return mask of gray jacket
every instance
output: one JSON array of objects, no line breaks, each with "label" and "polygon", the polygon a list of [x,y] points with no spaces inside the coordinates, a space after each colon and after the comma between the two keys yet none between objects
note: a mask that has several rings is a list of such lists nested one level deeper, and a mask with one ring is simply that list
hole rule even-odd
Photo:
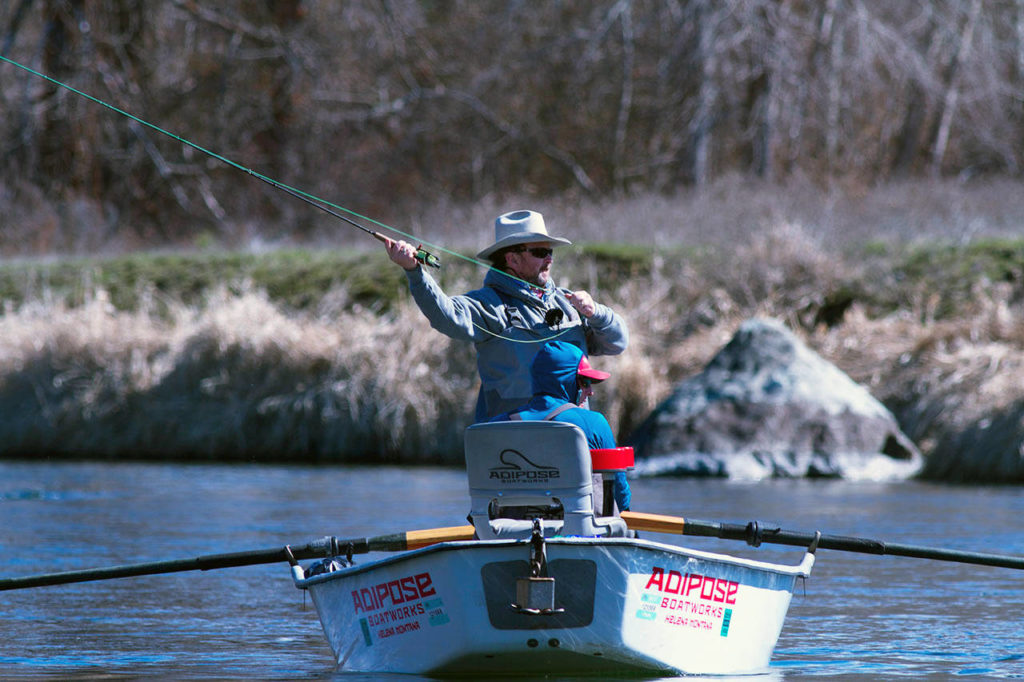
[{"label": "gray jacket", "polygon": [[[621,317],[605,305],[595,303],[596,313],[589,318],[582,318],[565,297],[568,291],[557,287],[550,281],[545,289],[533,287],[496,269],[491,269],[485,278],[483,288],[456,296],[448,296],[422,267],[407,272],[411,295],[433,328],[454,339],[474,342],[481,385],[475,417],[479,422],[521,406],[532,398],[530,366],[534,356],[544,342],[557,339],[573,343],[590,355],[617,355],[628,345],[628,329]],[[551,326],[545,322],[545,317],[553,307],[562,310],[562,322]]]}]

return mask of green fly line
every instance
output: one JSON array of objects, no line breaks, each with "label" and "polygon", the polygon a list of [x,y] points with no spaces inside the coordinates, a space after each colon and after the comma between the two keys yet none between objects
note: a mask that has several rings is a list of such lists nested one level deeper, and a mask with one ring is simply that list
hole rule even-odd
[{"label": "green fly line", "polygon": [[[14,66],[119,114],[131,120],[263,181],[322,208],[327,206],[417,242],[416,237],[399,229],[279,181],[240,164],[226,157],[132,114],[107,102],[0,54],[0,60]],[[561,336],[571,330],[566,329],[538,340],[523,340],[510,338],[491,331],[471,320],[474,327],[494,337],[515,343],[542,343]],[[480,266],[491,267],[487,263],[446,248],[438,244],[422,241],[420,242],[450,255]],[[328,211],[333,215],[354,225],[368,232],[369,230],[341,215]],[[530,283],[512,275],[505,273],[512,278],[529,285]]]}]

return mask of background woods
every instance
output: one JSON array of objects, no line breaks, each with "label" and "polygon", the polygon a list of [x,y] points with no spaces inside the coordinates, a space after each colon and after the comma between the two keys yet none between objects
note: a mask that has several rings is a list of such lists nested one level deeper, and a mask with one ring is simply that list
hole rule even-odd
[{"label": "background woods", "polygon": [[[818,184],[868,184],[915,176],[1019,175],[1024,153],[1024,0],[908,0],[896,3],[867,0],[596,0],[592,2],[519,2],[354,0],[350,2],[142,0],[10,0],[0,3],[0,53],[264,174],[386,221],[404,221],[428,205],[506,195],[599,197],[675,191],[739,173],[778,182],[797,176],[815,178]],[[334,226],[332,220],[245,179],[229,166],[6,63],[0,66],[1,248],[4,253],[77,252],[213,240],[224,245],[246,244],[255,239],[313,238]]]},{"label": "background woods", "polygon": [[[439,247],[475,253],[500,211],[536,207],[576,243],[558,262],[558,284],[587,289],[622,312],[632,328],[629,351],[605,362],[613,374],[601,403],[622,440],[682,379],[699,371],[746,318],[775,316],[887,405],[929,459],[928,476],[964,480],[1024,481],[1024,244],[1019,238],[1024,205],[1024,0],[779,0],[397,1],[0,0],[0,53],[267,176],[414,233]],[[376,242],[187,145],[8,63],[0,63],[0,414],[0,455],[407,461],[449,461],[458,454],[477,379],[470,353],[427,328]],[[450,292],[478,284],[480,270],[448,254],[438,277]]]}]

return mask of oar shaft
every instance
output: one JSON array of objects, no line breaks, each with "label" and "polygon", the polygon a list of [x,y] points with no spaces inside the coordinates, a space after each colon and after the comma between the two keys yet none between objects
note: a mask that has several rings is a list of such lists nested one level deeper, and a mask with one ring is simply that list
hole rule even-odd
[{"label": "oar shaft", "polygon": [[[108,567],[51,573],[20,577],[0,579],[0,591],[63,584],[198,570],[209,570],[289,561],[288,548],[281,547],[273,549],[244,551],[231,553],[204,555],[191,558],[159,561]],[[332,538],[328,537],[297,548],[290,548],[294,559],[306,559],[328,556],[331,552]]]},{"label": "oar shaft", "polygon": [[[815,533],[788,531],[775,527],[764,527],[756,521],[745,525],[722,523],[629,511],[621,513],[629,528],[636,530],[745,541],[754,546],[766,543],[805,547],[811,546]],[[1024,569],[1024,557],[1018,556],[963,551],[932,547],[884,542],[866,538],[831,535],[821,535],[817,548],[877,555],[889,555],[1010,568]]]},{"label": "oar shaft", "polygon": [[463,540],[473,540],[475,532],[474,527],[470,525],[465,526],[434,528],[436,529],[409,531],[400,533],[378,536],[366,539],[366,551],[403,551],[415,549],[443,542]]},{"label": "oar shaft", "polygon": [[403,532],[366,538],[344,539],[329,536],[299,547],[285,546],[277,548],[205,555],[191,558],[161,561],[0,579],[0,591],[101,580],[199,570],[210,570],[352,554],[360,554],[375,551],[404,551],[449,541],[474,539],[473,525]]},{"label": "oar shaft", "polygon": [[[1024,557],[987,553],[956,550],[945,548],[886,542],[854,537],[822,535],[819,544],[820,548],[868,554],[897,556],[1020,569],[1024,569]],[[799,546],[806,546],[813,535],[774,528],[763,530],[760,537],[761,542]]]}]

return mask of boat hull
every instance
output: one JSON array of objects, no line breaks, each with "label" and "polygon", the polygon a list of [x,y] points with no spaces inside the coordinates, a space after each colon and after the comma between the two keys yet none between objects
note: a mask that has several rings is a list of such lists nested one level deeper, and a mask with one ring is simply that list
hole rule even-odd
[{"label": "boat hull", "polygon": [[530,543],[520,540],[449,542],[295,581],[300,588],[308,589],[341,670],[429,674],[634,673],[746,674],[766,671],[790,602],[795,581],[810,574],[814,556],[808,553],[798,567],[768,564],[637,539],[549,538],[545,542],[547,576],[554,578],[554,613],[531,613],[515,605],[523,597],[521,579],[530,575]]}]

